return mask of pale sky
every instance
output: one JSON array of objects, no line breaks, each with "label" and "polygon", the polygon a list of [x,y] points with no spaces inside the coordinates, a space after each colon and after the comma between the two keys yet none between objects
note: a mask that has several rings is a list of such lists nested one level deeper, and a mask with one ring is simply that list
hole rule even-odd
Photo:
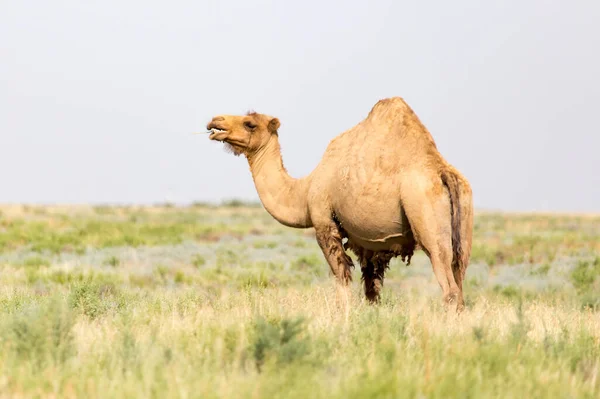
[{"label": "pale sky", "polygon": [[285,166],[294,178],[308,174],[317,164],[330,140],[363,119],[379,98],[403,96],[431,132],[443,156],[472,182],[476,207],[482,209],[556,211],[600,211],[600,4],[596,1],[420,1],[168,1],[0,1],[0,132],[3,144],[0,150],[0,203],[136,203],[214,201],[233,197],[252,200],[258,199],[245,159],[224,152],[221,144],[190,133],[202,130],[215,113],[243,113],[250,109],[280,118],[280,138]]}]

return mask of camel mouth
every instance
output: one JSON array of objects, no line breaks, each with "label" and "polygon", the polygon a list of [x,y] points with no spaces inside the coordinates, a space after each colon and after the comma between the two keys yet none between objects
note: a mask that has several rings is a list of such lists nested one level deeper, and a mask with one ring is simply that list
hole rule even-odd
[{"label": "camel mouth", "polygon": [[228,133],[227,130],[214,127],[210,129],[210,132],[209,139],[223,142],[227,136]]}]

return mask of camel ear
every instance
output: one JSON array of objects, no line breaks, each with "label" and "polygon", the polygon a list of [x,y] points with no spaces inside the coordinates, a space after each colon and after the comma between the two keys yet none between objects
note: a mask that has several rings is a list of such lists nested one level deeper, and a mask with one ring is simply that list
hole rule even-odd
[{"label": "camel ear", "polygon": [[273,134],[277,134],[277,132],[280,126],[280,123],[278,119],[277,118],[273,118],[269,121],[268,128],[269,132]]}]

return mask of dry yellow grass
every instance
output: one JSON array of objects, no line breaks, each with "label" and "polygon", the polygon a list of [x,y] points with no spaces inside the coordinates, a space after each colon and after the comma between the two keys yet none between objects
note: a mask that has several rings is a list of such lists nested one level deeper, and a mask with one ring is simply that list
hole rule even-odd
[{"label": "dry yellow grass", "polygon": [[[373,397],[597,397],[600,393],[600,314],[597,310],[600,263],[593,252],[600,228],[591,217],[478,214],[475,241],[482,248],[495,247],[507,261],[486,265],[486,253],[474,260],[467,274],[467,309],[459,315],[444,311],[430,266],[424,256],[416,256],[410,267],[394,262],[384,286],[381,306],[365,304],[356,270],[348,303],[337,289],[309,231],[282,229],[259,208],[99,208],[83,207],[0,207],[0,242],[6,243],[0,257],[0,397],[102,397],[221,398],[296,397],[300,398]],[[512,266],[508,261],[515,248],[524,248],[528,255]],[[124,230],[132,233],[141,245],[129,246]],[[533,242],[513,239],[527,234],[536,234]],[[537,263],[537,257],[545,259],[550,251],[557,253],[549,262]],[[88,246],[74,251],[78,241]],[[212,226],[211,236],[200,234]],[[37,243],[38,253],[29,246]]]}]

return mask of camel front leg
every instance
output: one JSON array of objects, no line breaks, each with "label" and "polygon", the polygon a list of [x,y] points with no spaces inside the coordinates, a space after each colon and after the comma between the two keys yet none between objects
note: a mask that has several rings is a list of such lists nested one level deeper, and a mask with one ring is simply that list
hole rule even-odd
[{"label": "camel front leg", "polygon": [[379,262],[377,260],[369,258],[365,260],[364,265],[361,267],[364,284],[364,289],[365,295],[370,304],[380,303],[380,295],[384,280],[385,270],[389,261]]},{"label": "camel front leg", "polygon": [[361,267],[362,274],[362,278],[364,283],[364,292],[367,299],[370,303],[379,303],[380,299],[380,291],[383,284],[383,276],[378,275],[376,268],[374,264],[371,260],[367,260],[365,265]]},{"label": "camel front leg", "polygon": [[330,224],[319,227],[315,226],[316,238],[319,245],[337,281],[344,287],[348,286],[352,279],[351,269],[354,267],[352,260],[346,253],[343,247],[342,236],[336,224],[332,221]]}]

